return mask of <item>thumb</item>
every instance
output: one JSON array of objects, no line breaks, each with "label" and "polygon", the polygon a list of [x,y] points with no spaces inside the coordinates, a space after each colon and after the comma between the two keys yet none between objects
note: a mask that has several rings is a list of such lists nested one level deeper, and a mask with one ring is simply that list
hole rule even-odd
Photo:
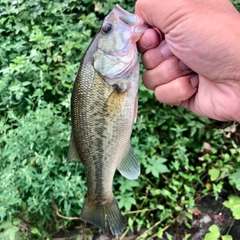
[{"label": "thumb", "polygon": [[[209,14],[209,9],[214,9],[214,12],[223,13],[227,12],[233,15],[239,15],[238,11],[234,7],[228,0],[221,0],[215,1],[203,0],[199,1],[193,0],[192,1],[186,0],[150,0],[137,0],[135,8],[135,13],[141,17],[150,25],[159,29],[166,34],[177,26],[189,19],[195,18],[196,14],[197,16],[198,22],[201,22],[205,17],[208,12]],[[210,10],[210,16],[212,13]]]},{"label": "thumb", "polygon": [[152,1],[146,0],[137,0],[135,8],[135,13],[142,18],[150,25],[159,29],[164,33],[166,34],[178,24],[182,21],[182,18],[187,16],[193,12],[192,8],[193,6],[192,1],[180,0],[182,1],[176,0],[150,0]]}]

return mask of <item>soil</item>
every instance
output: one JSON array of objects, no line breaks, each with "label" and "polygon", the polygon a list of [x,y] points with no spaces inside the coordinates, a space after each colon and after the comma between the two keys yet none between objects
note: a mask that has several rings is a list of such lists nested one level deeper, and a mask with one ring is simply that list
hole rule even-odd
[{"label": "soil", "polygon": [[223,205],[223,201],[227,200],[221,197],[216,201],[214,197],[208,196],[203,199],[196,204],[196,208],[200,211],[200,216],[195,216],[192,222],[192,227],[190,231],[191,235],[190,240],[202,240],[208,231],[209,227],[214,224],[218,225],[219,229],[220,229],[221,235],[227,235],[225,234],[231,235],[233,240],[240,240],[240,221],[235,220],[232,216],[231,211]]},{"label": "soil", "polygon": [[[209,232],[209,227],[214,224],[215,224],[219,227],[221,235],[225,235],[227,234],[232,236],[232,240],[240,240],[240,221],[235,220],[232,216],[231,211],[223,205],[223,202],[228,199],[221,197],[217,200],[212,196],[207,196],[196,202],[196,206],[193,212],[193,219],[191,223],[191,228],[189,229],[183,226],[172,227],[169,231],[174,237],[173,240],[183,240],[186,234],[190,234],[189,240],[203,240],[205,235]],[[163,238],[160,240],[167,240],[167,238]]]}]

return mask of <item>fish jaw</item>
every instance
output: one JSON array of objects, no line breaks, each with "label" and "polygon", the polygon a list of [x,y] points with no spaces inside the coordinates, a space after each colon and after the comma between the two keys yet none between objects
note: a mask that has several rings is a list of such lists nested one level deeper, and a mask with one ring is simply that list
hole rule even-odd
[{"label": "fish jaw", "polygon": [[[136,43],[140,38],[144,32],[148,27],[148,26],[144,20],[137,15],[135,14],[130,13],[124,9],[122,8],[117,4],[113,10],[113,14],[120,20],[119,23],[119,27],[123,28],[122,29],[126,28],[126,26],[131,27],[131,33],[132,43]],[[128,30],[127,28],[126,30]]]}]

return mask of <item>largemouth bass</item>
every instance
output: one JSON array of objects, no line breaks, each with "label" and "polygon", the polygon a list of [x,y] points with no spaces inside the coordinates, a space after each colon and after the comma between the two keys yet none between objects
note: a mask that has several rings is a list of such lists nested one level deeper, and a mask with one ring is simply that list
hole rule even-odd
[{"label": "largemouth bass", "polygon": [[71,112],[72,130],[68,156],[68,161],[75,160],[79,160],[84,164],[86,171],[88,191],[86,200],[80,216],[83,221],[90,223],[98,227],[104,231],[105,227],[105,215],[107,215],[108,223],[112,234],[116,235],[121,233],[124,229],[124,222],[116,200],[112,191],[112,185],[113,179],[116,169],[125,177],[129,179],[136,179],[140,174],[140,166],[132,148],[130,142],[130,138],[133,124],[136,120],[137,110],[137,97],[139,74],[138,51],[137,53],[136,43],[148,26],[137,15],[127,12],[117,4],[114,9],[106,16],[99,31],[88,48],[82,60],[74,83],[71,100]]}]

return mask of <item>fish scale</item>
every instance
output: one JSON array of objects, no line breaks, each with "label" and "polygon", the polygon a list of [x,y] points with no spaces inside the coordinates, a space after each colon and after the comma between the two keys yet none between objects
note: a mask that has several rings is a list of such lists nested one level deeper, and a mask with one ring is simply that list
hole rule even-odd
[{"label": "fish scale", "polygon": [[[112,92],[112,88],[105,83],[99,75],[95,72],[91,87],[83,90],[86,85],[86,82],[89,82],[89,78],[88,67],[84,68],[79,79],[79,84],[84,85],[84,87],[82,86],[82,91],[88,91],[88,94],[83,94],[81,103],[79,105],[74,102],[74,106],[73,112],[77,111],[76,112],[76,121],[80,124],[76,127],[78,131],[82,129],[84,133],[83,135],[79,134],[76,134],[75,141],[79,143],[80,146],[84,145],[83,149],[87,150],[88,154],[82,153],[83,159],[87,159],[89,160],[85,163],[88,179],[96,179],[87,184],[91,186],[87,189],[90,189],[89,194],[90,192],[91,199],[96,199],[101,202],[104,189],[112,190],[104,187],[103,181],[102,177],[108,175],[112,181],[111,176],[115,175],[114,174],[115,170],[112,174],[106,168],[107,162],[103,166],[101,163],[102,159],[106,161],[105,159],[109,159],[110,151],[105,151],[105,143],[102,139],[104,135],[109,135],[108,127],[104,113],[104,108],[106,103],[106,99],[110,96]],[[78,110],[81,109],[81,105],[88,106],[85,112],[81,114],[80,118],[78,114]],[[90,131],[84,130],[87,122],[88,122],[88,129],[90,125]],[[98,98],[93,98],[93,96],[98,96]],[[72,121],[75,122],[75,117]],[[108,196],[112,194],[107,193]],[[104,175],[103,171],[106,170]],[[88,138],[88,141],[84,140]],[[95,175],[94,178],[91,176]],[[99,193],[101,194],[94,194]]]},{"label": "fish scale", "polygon": [[116,235],[122,233],[124,229],[124,221],[115,198],[112,191],[112,185],[113,179],[116,169],[125,177],[132,180],[137,178],[140,173],[140,166],[130,143],[130,138],[132,130],[132,126],[136,118],[137,106],[137,97],[139,73],[139,65],[137,55],[136,41],[140,38],[147,26],[142,19],[135,15],[128,12],[116,5],[114,9],[106,16],[100,29],[87,50],[80,65],[73,87],[71,102],[71,112],[72,130],[68,156],[68,161],[75,160],[79,160],[84,164],[86,172],[88,190],[86,199],[80,216],[83,221],[93,224],[104,231],[105,227],[105,215],[107,215],[108,223],[112,234]]}]

